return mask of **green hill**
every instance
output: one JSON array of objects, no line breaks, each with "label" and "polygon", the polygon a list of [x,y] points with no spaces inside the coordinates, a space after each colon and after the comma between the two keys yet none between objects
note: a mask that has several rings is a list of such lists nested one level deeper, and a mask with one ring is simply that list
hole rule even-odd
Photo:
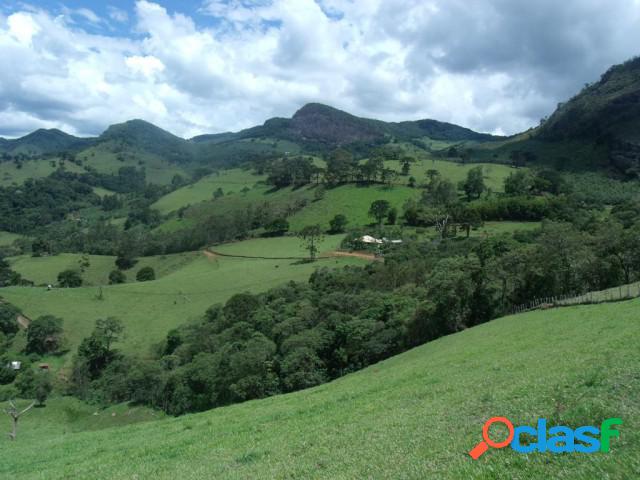
[{"label": "green hill", "polygon": [[358,117],[332,107],[316,103],[310,103],[299,109],[290,119],[282,118],[274,118],[266,121],[264,125],[245,130],[237,135],[242,138],[269,137],[284,139],[307,145],[312,148],[321,148],[365,144],[385,143],[390,136],[405,140],[427,136],[435,140],[448,140],[457,141],[466,140],[485,141],[497,138],[486,134],[481,134],[459,126],[433,120],[408,121],[396,123],[386,122]]},{"label": "green hill", "polygon": [[94,139],[88,138],[81,138],[70,135],[57,129],[40,129],[18,139],[10,140],[3,139],[0,143],[0,152],[15,154],[21,153],[28,154],[58,153],[65,151],[76,151],[89,146],[94,142]]},{"label": "green hill", "polygon": [[[45,428],[43,415],[26,415],[21,423],[22,439],[12,443],[5,439],[0,454],[0,476],[17,479],[43,478],[43,467],[48,479],[77,478],[229,478],[437,478],[448,479],[471,478],[636,478],[640,467],[636,448],[640,439],[640,352],[637,347],[640,330],[637,314],[640,300],[621,303],[554,309],[504,318],[440,339],[330,383],[306,390],[178,418],[128,426],[60,435],[60,430]],[[542,416],[551,423],[575,427],[600,423],[611,416],[624,419],[619,439],[613,439],[610,453],[555,455],[551,453],[519,454],[510,449],[491,450],[475,463],[466,453],[481,440],[482,423],[492,416],[506,416],[516,424],[533,424]],[[34,442],[34,431],[43,430]]]},{"label": "green hill", "polygon": [[[90,265],[83,275],[86,285],[80,288],[56,288],[50,291],[43,287],[8,287],[1,290],[2,297],[19,308],[32,319],[49,313],[63,318],[66,338],[73,353],[82,339],[91,333],[96,319],[114,316],[122,320],[126,330],[123,351],[145,355],[149,351],[149,347],[163,339],[168,331],[192,319],[200,318],[207,308],[216,303],[225,301],[237,292],[261,292],[290,281],[304,281],[316,268],[368,263],[358,258],[331,258],[312,263],[265,259],[249,259],[207,256],[201,252],[191,252],[183,254],[141,258],[134,268],[125,272],[129,284],[107,285],[108,273],[114,269],[114,256],[88,256]],[[11,259],[12,267],[37,284],[57,284],[57,274],[64,269],[78,267],[81,255],[62,254],[43,258],[21,257]],[[249,240],[216,247],[217,251],[228,254],[273,257],[305,256],[305,252],[296,237]],[[135,273],[144,266],[152,266],[156,272],[157,281],[135,282]],[[342,236],[327,236],[319,247],[321,255],[337,248]],[[50,359],[57,366],[64,366],[69,356]]]},{"label": "green hill", "polygon": [[572,98],[558,105],[557,109],[538,127],[506,139],[487,143],[475,147],[474,161],[491,158],[501,162],[524,162],[574,170],[606,170],[619,176],[623,174],[631,178],[640,178],[640,58],[634,58],[622,64],[613,66],[604,73],[598,81],[587,85]]},{"label": "green hill", "polygon": [[110,126],[98,139],[99,143],[111,142],[123,148],[127,147],[134,148],[153,154],[160,156],[171,162],[187,162],[194,159],[194,152],[192,146],[189,142],[166,131],[146,121],[135,119],[123,123]]},{"label": "green hill", "polygon": [[640,58],[636,58],[619,65],[613,66],[603,74],[600,80],[587,86],[577,95],[565,103],[561,104],[549,119],[542,125],[537,134],[539,138],[553,141],[574,140],[579,139],[595,145],[606,145],[608,152],[607,158],[602,162],[620,171],[640,177]]}]

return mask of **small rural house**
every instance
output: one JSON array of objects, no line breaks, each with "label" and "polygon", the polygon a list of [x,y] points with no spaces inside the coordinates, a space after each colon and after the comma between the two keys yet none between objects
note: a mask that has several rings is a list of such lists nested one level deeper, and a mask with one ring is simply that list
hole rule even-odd
[{"label": "small rural house", "polygon": [[399,239],[395,240],[390,240],[384,237],[381,239],[376,238],[369,235],[365,235],[360,238],[360,239],[363,243],[370,244],[383,244],[387,243],[396,244],[401,244],[402,240]]}]

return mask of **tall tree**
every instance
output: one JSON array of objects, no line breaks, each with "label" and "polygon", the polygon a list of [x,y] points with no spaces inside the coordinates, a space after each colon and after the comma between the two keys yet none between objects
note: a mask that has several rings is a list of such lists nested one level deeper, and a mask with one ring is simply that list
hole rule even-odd
[{"label": "tall tree", "polygon": [[322,229],[320,225],[311,225],[305,227],[298,233],[298,237],[302,240],[304,247],[309,253],[309,257],[312,262],[316,258],[318,251],[318,243],[323,239],[323,233]]},{"label": "tall tree", "polygon": [[471,200],[479,198],[486,189],[484,181],[483,167],[479,166],[473,168],[468,172],[466,181],[463,184],[463,189],[466,194],[468,199]]},{"label": "tall tree", "polygon": [[390,203],[386,200],[375,200],[371,205],[368,212],[369,216],[375,219],[378,225],[382,225],[383,221],[388,215],[391,208]]}]

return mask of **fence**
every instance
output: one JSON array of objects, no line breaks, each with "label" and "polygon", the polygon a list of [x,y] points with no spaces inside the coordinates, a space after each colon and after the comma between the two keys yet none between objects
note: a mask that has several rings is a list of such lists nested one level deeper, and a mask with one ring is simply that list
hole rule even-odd
[{"label": "fence", "polygon": [[629,284],[600,291],[595,291],[578,294],[571,294],[558,296],[539,298],[524,304],[515,306],[510,313],[514,314],[532,310],[552,308],[560,306],[567,306],[583,304],[594,304],[598,303],[622,301],[640,297],[640,282],[632,284]]}]

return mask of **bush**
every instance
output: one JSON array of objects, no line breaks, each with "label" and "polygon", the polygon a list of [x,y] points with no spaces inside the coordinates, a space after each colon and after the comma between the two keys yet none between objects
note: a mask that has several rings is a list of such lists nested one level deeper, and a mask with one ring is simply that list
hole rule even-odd
[{"label": "bush", "polygon": [[109,284],[113,285],[114,284],[121,284],[126,282],[126,275],[120,270],[114,270],[110,272],[109,277]]},{"label": "bush", "polygon": [[72,270],[66,270],[59,273],[57,278],[58,282],[61,287],[70,288],[77,288],[81,286],[83,282],[82,278],[79,272]]},{"label": "bush", "polygon": [[31,323],[27,330],[27,343],[25,349],[27,353],[34,353],[40,355],[56,352],[61,348],[63,340],[63,319],[50,315],[45,315],[38,318]]},{"label": "bush", "polygon": [[347,218],[344,214],[337,214],[331,219],[329,223],[330,227],[329,233],[333,234],[344,233],[349,220]]},{"label": "bush", "polygon": [[155,280],[155,272],[153,268],[151,267],[144,267],[140,269],[136,275],[136,280],[140,282],[149,281]]},{"label": "bush", "polygon": [[136,259],[130,257],[124,256],[119,256],[115,261],[116,266],[120,270],[127,270],[131,268],[136,265],[137,261]]},{"label": "bush", "polygon": [[282,218],[276,218],[265,226],[265,230],[269,236],[281,236],[285,234],[289,229],[289,223],[286,219]]},{"label": "bush", "polygon": [[20,312],[17,308],[10,304],[4,303],[0,303],[0,332],[8,336],[17,333],[19,329],[19,326],[16,320],[17,316]]}]

